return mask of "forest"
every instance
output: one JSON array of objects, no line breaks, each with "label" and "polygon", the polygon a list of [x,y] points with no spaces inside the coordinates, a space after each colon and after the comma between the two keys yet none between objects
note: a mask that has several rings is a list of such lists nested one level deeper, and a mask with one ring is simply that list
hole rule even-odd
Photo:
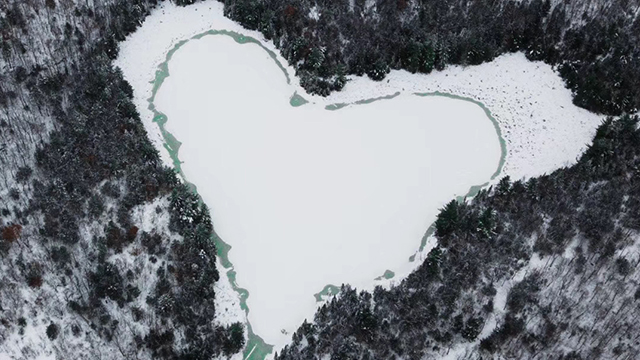
[{"label": "forest", "polygon": [[[640,329],[636,319],[640,311],[640,274],[638,270],[637,233],[640,229],[640,196],[637,172],[640,168],[640,133],[637,116],[609,117],[599,128],[590,147],[575,165],[541,177],[515,181],[505,177],[494,187],[483,190],[471,200],[464,202],[451,201],[438,214],[435,233],[438,243],[421,266],[399,285],[388,290],[378,287],[371,293],[357,291],[344,284],[340,295],[322,306],[311,323],[305,322],[293,336],[293,341],[275,359],[322,359],[327,354],[332,359],[440,358],[457,346],[470,346],[458,359],[498,358],[515,359],[544,358],[567,359],[633,359],[640,356]],[[480,339],[481,332],[492,317],[498,319],[493,330]],[[499,292],[505,292],[504,303],[496,304]]]}]

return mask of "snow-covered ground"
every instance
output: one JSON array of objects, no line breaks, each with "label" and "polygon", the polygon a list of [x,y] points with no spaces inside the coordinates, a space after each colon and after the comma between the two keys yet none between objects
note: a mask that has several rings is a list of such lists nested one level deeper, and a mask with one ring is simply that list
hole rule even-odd
[{"label": "snow-covered ground", "polygon": [[[416,249],[425,230],[441,204],[457,194],[461,195],[472,185],[483,183],[495,171],[499,149],[493,127],[476,104],[437,97],[420,98],[410,94],[440,91],[481,101],[498,121],[508,151],[503,173],[514,178],[538,175],[574,162],[590,139],[602,117],[575,107],[561,79],[547,64],[528,62],[522,54],[503,55],[493,62],[470,68],[453,67],[424,76],[393,70],[382,83],[354,77],[342,92],[323,98],[306,94],[287,65],[292,84],[287,85],[283,74],[265,51],[256,45],[238,45],[227,36],[210,36],[184,45],[169,63],[171,75],[159,90],[155,105],[169,117],[167,128],[183,143],[180,152],[184,172],[211,208],[217,232],[234,247],[229,255],[238,273],[238,283],[249,290],[250,319],[255,332],[274,344],[287,338],[280,333],[281,326],[290,331],[314,307],[312,294],[328,283],[351,282],[362,286],[360,275],[368,281],[403,261]],[[171,161],[149,107],[156,70],[176,43],[213,28],[231,30],[262,40],[260,33],[247,31],[222,15],[222,3],[208,1],[182,8],[166,3],[149,16],[141,28],[122,43],[117,63],[134,89],[135,102],[148,132],[168,165]],[[355,105],[333,112],[322,110],[327,104],[344,103],[390,95],[400,91],[399,97],[366,105]],[[295,91],[311,102],[299,108],[290,107],[287,100]],[[270,42],[262,41],[263,46],[277,52]],[[445,178],[440,176],[451,171],[463,171]]]}]

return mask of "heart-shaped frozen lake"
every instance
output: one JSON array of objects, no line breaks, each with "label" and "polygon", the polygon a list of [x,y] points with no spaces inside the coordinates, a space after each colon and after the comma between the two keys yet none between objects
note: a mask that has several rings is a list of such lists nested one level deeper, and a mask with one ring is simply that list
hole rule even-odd
[{"label": "heart-shaped frozen lake", "polygon": [[182,144],[179,153],[185,177],[197,186],[198,191],[210,208],[217,234],[233,247],[229,255],[237,273],[237,283],[249,291],[249,318],[254,331],[271,344],[283,342],[281,329],[294,330],[305,317],[312,318],[315,304],[314,294],[328,284],[349,283],[367,287],[386,270],[403,266],[416,251],[427,228],[434,220],[439,208],[454,197],[466,194],[470,187],[488,181],[499,163],[501,151],[495,128],[482,109],[474,103],[439,96],[425,97],[402,95],[392,99],[330,111],[319,105],[309,104],[296,108],[289,105],[289,98],[293,92],[283,73],[265,51],[255,44],[239,45],[229,36],[207,36],[197,40],[191,40],[177,51],[169,63],[170,74],[156,94],[154,105],[169,118],[166,127]]}]

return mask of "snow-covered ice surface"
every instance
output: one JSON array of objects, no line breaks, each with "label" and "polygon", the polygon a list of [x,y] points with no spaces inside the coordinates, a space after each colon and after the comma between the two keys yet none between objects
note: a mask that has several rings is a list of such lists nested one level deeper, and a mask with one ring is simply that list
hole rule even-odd
[{"label": "snow-covered ice surface", "polygon": [[[308,95],[299,85],[292,68],[285,65],[292,82],[287,86],[283,74],[266,52],[255,45],[238,45],[227,36],[210,36],[185,44],[169,63],[171,74],[159,92],[154,104],[170,118],[167,127],[183,144],[179,152],[185,174],[212,209],[213,221],[220,236],[234,247],[229,255],[238,273],[238,284],[249,289],[250,318],[255,332],[271,343],[286,341],[279,329],[298,326],[302,316],[312,316],[313,300],[309,293],[302,301],[294,297],[303,288],[317,293],[316,283],[335,275],[337,284],[365,274],[363,258],[383,270],[394,266],[395,253],[402,253],[405,270],[409,265],[406,259],[419,244],[420,238],[440,205],[455,194],[462,195],[469,186],[485,182],[495,169],[496,136],[491,124],[475,104],[438,97],[418,98],[411,93],[445,92],[481,101],[492,113],[500,127],[508,151],[503,173],[515,178],[538,175],[574,162],[590,139],[602,117],[574,106],[561,78],[546,64],[527,61],[522,54],[503,55],[490,63],[468,68],[454,67],[424,76],[395,70],[381,83],[364,78],[352,78],[343,91],[324,98]],[[155,73],[167,54],[178,42],[211,29],[233,30],[260,40],[265,48],[278,51],[257,32],[247,31],[223,16],[222,4],[208,0],[185,8],[165,3],[149,16],[141,28],[122,42],[116,63],[134,88],[134,100],[150,136],[168,165],[171,161],[149,107]],[[424,167],[415,166],[418,158],[434,167],[447,151],[469,156],[440,163],[440,172],[465,169],[461,164],[478,164],[460,184],[449,181],[441,199],[426,202],[432,182]],[[375,148],[393,171],[367,169],[371,181],[355,182],[352,175],[372,161],[367,150]],[[366,213],[389,214],[388,204],[414,209],[410,220],[403,215],[382,223],[372,222]],[[400,91],[398,98],[345,108],[333,113],[323,110],[323,106],[391,95]],[[315,201],[324,221],[313,222],[304,209],[283,217],[279,210],[303,207]],[[295,91],[311,102],[299,108],[290,108],[287,100]],[[460,131],[450,128],[434,135],[430,115],[439,111],[448,115],[431,118],[442,128],[465,125]],[[365,239],[369,245],[384,240],[386,246],[362,246],[362,234],[367,231],[378,239]],[[487,135],[478,134],[478,141],[465,144],[465,138],[475,131],[492,133],[489,145]],[[341,191],[350,191],[351,203],[337,207]],[[309,192],[308,181],[322,179],[322,189]],[[374,262],[376,252],[384,252],[383,263]],[[437,150],[436,156],[424,156],[426,149]],[[493,146],[475,152],[470,146]],[[298,197],[281,198],[283,190]],[[275,113],[298,115],[289,117],[272,117]],[[241,160],[254,166],[232,166]],[[331,155],[336,163],[321,163]],[[479,168],[491,162],[484,175]],[[352,280],[355,285],[368,287],[362,281]],[[407,244],[405,237],[412,237],[412,249]],[[392,161],[399,156],[406,156],[406,161]],[[288,170],[291,178],[278,177]],[[359,225],[350,216],[354,214],[361,220]],[[321,173],[329,165],[333,173]],[[355,153],[341,155],[346,148]],[[236,295],[229,297],[231,303],[238,300]],[[290,171],[292,161],[298,171]],[[337,227],[343,235],[331,231]],[[420,201],[424,208],[415,210]],[[281,64],[287,62],[276,54]],[[308,254],[292,258],[291,254]]]},{"label": "snow-covered ice surface", "polygon": [[418,247],[426,229],[434,219],[438,209],[453,197],[466,194],[471,186],[486,182],[496,170],[501,156],[500,144],[494,126],[480,107],[470,102],[440,97],[402,96],[389,100],[331,111],[316,103],[294,108],[288,103],[292,92],[284,75],[265,51],[255,44],[239,45],[229,36],[210,36],[188,42],[175,53],[169,64],[170,75],[156,94],[155,107],[170,119],[164,127],[181,142],[180,155],[184,176],[197,186],[200,194],[210,207],[217,234],[233,247],[228,257],[237,271],[237,282],[249,291],[249,319],[255,332],[268,342],[278,344],[287,339],[280,330],[292,331],[315,311],[315,294],[328,284],[367,284],[390,268],[407,263]]}]

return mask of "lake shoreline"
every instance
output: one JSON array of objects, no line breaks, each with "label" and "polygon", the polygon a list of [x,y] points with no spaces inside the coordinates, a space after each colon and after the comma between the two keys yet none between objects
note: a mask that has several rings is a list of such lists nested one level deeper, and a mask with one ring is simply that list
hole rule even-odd
[{"label": "lake shoreline", "polygon": [[[441,72],[427,75],[411,74],[404,71],[392,71],[384,82],[374,82],[366,78],[351,77],[344,90],[324,98],[306,94],[295,77],[290,78],[294,93],[312,104],[328,106],[335,104],[357,104],[372,99],[395,97],[399,94],[436,93],[462,97],[496,111],[491,118],[497,130],[503,133],[501,164],[497,172],[517,178],[549,172],[563,165],[572,163],[591,137],[601,117],[572,106],[569,90],[555,87],[562,84],[557,75],[544,64],[530,63],[520,54],[501,56],[493,62],[468,69],[450,67]],[[134,99],[150,138],[161,152],[164,162],[181,169],[177,154],[180,143],[158,124],[164,120],[155,117],[153,110],[147,108],[149,98],[155,95],[157,83],[148,79],[156,79],[159,61],[186,39],[221,29],[237,33],[245,33],[272,56],[287,76],[290,69],[271,42],[265,41],[259,33],[245,30],[222,15],[222,4],[210,1],[182,8],[167,3],[156,9],[139,30],[121,44],[121,53],[115,64],[123,69],[125,77],[134,87]],[[504,84],[502,95],[497,87],[491,93],[485,90],[496,85],[478,74],[488,68],[507,68],[506,73],[514,73],[511,78],[501,79]],[[229,246],[219,243],[220,260],[241,302],[246,303],[247,294],[235,284],[235,273],[228,259]],[[538,89],[550,86],[557,92],[554,101],[563,101],[562,112],[546,113],[548,97],[541,96]],[[264,343],[251,338],[243,357],[263,358],[269,349]],[[540,83],[523,82],[514,70],[524,67],[523,73],[539,71],[535,77]],[[390,286],[408,273],[411,269],[397,272],[393,278],[381,278],[381,283]],[[542,114],[545,124],[529,122],[528,112]],[[420,247],[428,252],[430,247],[428,231]],[[423,257],[417,254],[412,257],[418,265]],[[558,144],[561,138],[567,145]],[[141,54],[140,48],[145,48],[145,54]],[[509,89],[517,89],[506,94]]]}]

